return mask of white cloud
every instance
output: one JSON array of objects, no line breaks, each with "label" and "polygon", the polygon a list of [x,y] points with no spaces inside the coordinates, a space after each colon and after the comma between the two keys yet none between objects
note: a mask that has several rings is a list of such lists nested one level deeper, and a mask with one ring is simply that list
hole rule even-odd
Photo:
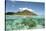
[{"label": "white cloud", "polygon": [[21,1],[32,2],[45,2],[45,0],[9,0],[12,1]]},{"label": "white cloud", "polygon": [[32,9],[26,8],[19,8],[20,11],[26,10],[33,11]]}]

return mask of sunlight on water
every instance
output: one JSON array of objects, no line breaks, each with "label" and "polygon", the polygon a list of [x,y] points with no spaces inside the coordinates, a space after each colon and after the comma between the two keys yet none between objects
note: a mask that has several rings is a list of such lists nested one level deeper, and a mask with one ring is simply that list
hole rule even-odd
[{"label": "sunlight on water", "polygon": [[13,16],[7,15],[6,18],[6,31],[14,30],[18,30],[27,29],[39,29],[44,28],[45,24],[44,25],[45,21],[45,20],[43,16],[29,16],[31,17],[25,16],[27,17],[23,16]]}]

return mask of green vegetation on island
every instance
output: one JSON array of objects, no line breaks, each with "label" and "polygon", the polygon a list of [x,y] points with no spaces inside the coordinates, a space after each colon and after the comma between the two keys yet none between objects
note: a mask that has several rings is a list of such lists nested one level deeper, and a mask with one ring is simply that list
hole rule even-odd
[{"label": "green vegetation on island", "polygon": [[27,10],[22,11],[20,12],[21,11],[17,12],[10,12],[4,13],[7,15],[31,15],[29,16],[33,15],[37,16],[38,15],[34,13]]}]

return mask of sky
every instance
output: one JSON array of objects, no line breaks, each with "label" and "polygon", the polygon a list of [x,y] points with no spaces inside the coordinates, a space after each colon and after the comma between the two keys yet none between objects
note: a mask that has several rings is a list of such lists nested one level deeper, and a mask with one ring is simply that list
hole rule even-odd
[{"label": "sky", "polygon": [[17,1],[13,0],[6,0],[6,12],[15,12],[19,11],[20,7],[22,10],[22,8],[26,8],[30,9],[34,12],[35,12],[39,15],[44,15],[44,1],[39,2],[41,1],[38,2],[29,2],[21,1],[15,0]]}]

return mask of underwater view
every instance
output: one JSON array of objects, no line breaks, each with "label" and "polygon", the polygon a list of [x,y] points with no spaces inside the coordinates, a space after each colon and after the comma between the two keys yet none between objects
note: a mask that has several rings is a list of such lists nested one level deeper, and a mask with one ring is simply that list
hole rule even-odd
[{"label": "underwater view", "polygon": [[18,16],[10,15],[6,15],[6,31],[15,30],[21,30],[25,29],[23,30],[28,29],[40,29],[45,28],[45,21],[44,16]]}]

